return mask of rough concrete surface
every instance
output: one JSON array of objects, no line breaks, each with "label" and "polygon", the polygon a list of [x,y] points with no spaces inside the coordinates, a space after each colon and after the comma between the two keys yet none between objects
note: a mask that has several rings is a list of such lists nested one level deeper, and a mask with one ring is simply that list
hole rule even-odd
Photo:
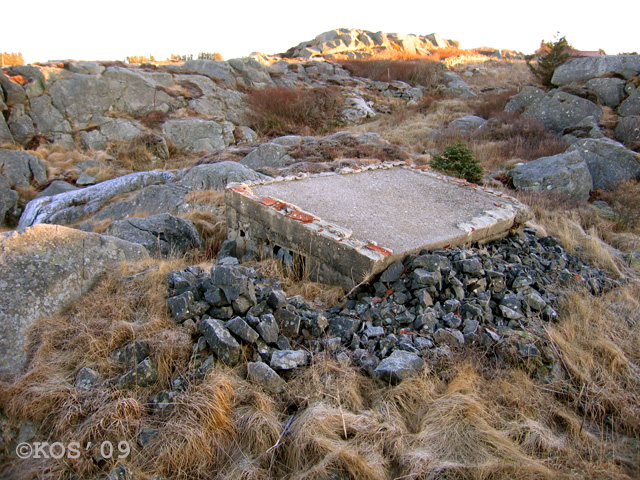
[{"label": "rough concrete surface", "polygon": [[391,263],[423,249],[432,249],[498,238],[527,219],[527,209],[514,199],[460,180],[409,167],[399,168],[397,163],[373,165],[356,170],[347,169],[337,174],[323,174],[228,186],[226,198],[229,238],[236,241],[241,251],[253,249],[263,255],[285,249],[293,260],[299,257],[312,278],[328,283],[336,283],[349,288],[383,269]]},{"label": "rough concrete surface", "polygon": [[441,241],[461,234],[460,224],[481,216],[487,211],[496,209],[496,197],[481,194],[473,189],[445,182],[435,177],[420,174],[411,170],[401,169],[376,170],[359,174],[329,176],[308,178],[301,182],[282,182],[258,186],[252,189],[256,195],[273,197],[292,204],[326,221],[351,230],[354,237],[367,242],[374,242],[395,252],[409,250]]}]

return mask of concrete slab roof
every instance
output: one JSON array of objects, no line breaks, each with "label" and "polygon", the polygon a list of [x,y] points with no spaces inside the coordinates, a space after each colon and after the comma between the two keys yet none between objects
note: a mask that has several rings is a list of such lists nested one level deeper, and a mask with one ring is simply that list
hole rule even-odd
[{"label": "concrete slab roof", "polygon": [[[254,225],[261,224],[271,234],[259,233],[258,237],[278,237],[277,245],[318,257],[318,261],[330,264],[339,271],[342,263],[350,263],[346,276],[351,278],[348,284],[360,281],[359,276],[380,271],[390,262],[423,249],[432,249],[492,239],[504,235],[515,225],[526,221],[528,210],[515,199],[489,189],[414,167],[399,166],[397,162],[368,166],[357,170],[346,169],[338,173],[293,177],[243,186],[231,186],[227,204],[232,213],[229,226],[233,230],[239,230],[238,220],[253,218]],[[341,243],[340,248],[351,247],[352,255],[368,258],[356,273],[352,262],[348,262],[347,257],[330,254],[331,248],[313,247],[321,238]],[[290,221],[304,228],[304,236],[295,235],[291,229]],[[256,203],[255,209],[240,205],[242,201]],[[274,210],[281,214],[274,217]]]}]

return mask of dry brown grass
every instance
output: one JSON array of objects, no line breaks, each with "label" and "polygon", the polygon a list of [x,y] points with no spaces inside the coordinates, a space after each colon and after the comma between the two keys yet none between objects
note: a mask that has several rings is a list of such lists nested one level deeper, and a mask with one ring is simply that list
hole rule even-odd
[{"label": "dry brown grass", "polygon": [[[520,89],[524,86],[529,85],[539,85],[539,83],[524,60],[497,60],[491,59],[481,64],[478,69],[473,72],[473,75],[463,77],[466,83],[477,91],[485,91],[509,89]],[[456,70],[467,70],[474,67],[473,63],[460,65],[455,67]]]},{"label": "dry brown grass", "polygon": [[114,158],[111,164],[114,168],[124,173],[136,172],[167,168],[166,156],[161,146],[161,138],[151,135],[144,135],[130,141],[124,140],[114,140],[110,141],[106,152]]},{"label": "dry brown grass", "polygon": [[216,258],[221,245],[227,238],[227,224],[221,213],[216,213],[206,210],[195,209],[179,216],[182,218],[192,221],[195,227],[203,238],[205,243],[204,249],[200,252],[198,252],[194,260],[199,261],[204,261]]},{"label": "dry brown grass", "polygon": [[[291,373],[284,394],[274,396],[243,380],[243,370],[218,366],[200,383],[193,384],[176,399],[176,407],[167,418],[154,417],[145,406],[149,394],[163,388],[188,365],[191,339],[165,317],[163,278],[169,270],[184,267],[175,261],[124,284],[120,280],[130,272],[121,272],[104,282],[65,316],[39,322],[34,333],[39,342],[26,377],[3,387],[0,405],[9,418],[39,421],[41,434],[51,441],[129,441],[132,447],[141,428],[157,428],[160,434],[144,449],[135,448],[125,463],[142,479],[157,475],[168,479],[213,478],[267,479],[272,478],[319,479],[342,475],[346,479],[446,478],[495,480],[550,478],[637,479],[640,438],[640,367],[640,288],[636,284],[598,298],[576,291],[565,298],[558,324],[548,327],[550,348],[557,351],[559,369],[551,381],[536,380],[517,367],[500,367],[470,347],[394,387],[382,385],[350,366],[340,364],[325,354],[315,355],[312,366]],[[72,385],[75,371],[88,364],[106,377],[120,374],[123,369],[106,358],[113,349],[132,339],[147,339],[163,374],[155,386],[123,392],[104,386],[90,392],[77,391]],[[83,478],[103,476],[116,465],[113,461],[97,466],[88,454],[75,460],[49,460],[46,478],[63,479],[73,472]],[[14,463],[13,478],[28,478],[44,465],[33,460]],[[0,471],[11,472],[6,458]],[[282,431],[293,413],[287,434]],[[163,367],[162,357],[173,362]]]},{"label": "dry brown grass", "polygon": [[184,199],[185,203],[196,204],[194,205],[211,206],[220,207],[225,204],[224,197],[224,192],[212,190],[192,190],[185,195]]},{"label": "dry brown grass", "polygon": [[250,126],[260,134],[267,136],[274,136],[290,134],[299,134],[306,135],[326,133],[340,124],[344,99],[339,89],[335,87],[302,88],[294,87],[273,87],[268,89],[252,90],[247,93],[247,103],[250,109]]},{"label": "dry brown grass", "polygon": [[256,262],[253,266],[261,272],[264,277],[269,278],[277,278],[280,282],[285,293],[290,297],[300,295],[310,301],[314,301],[322,305],[329,307],[336,305],[344,295],[344,290],[340,287],[323,284],[311,281],[308,276],[308,272],[303,272],[303,278],[298,278],[291,272],[286,269],[280,261],[270,258]]}]

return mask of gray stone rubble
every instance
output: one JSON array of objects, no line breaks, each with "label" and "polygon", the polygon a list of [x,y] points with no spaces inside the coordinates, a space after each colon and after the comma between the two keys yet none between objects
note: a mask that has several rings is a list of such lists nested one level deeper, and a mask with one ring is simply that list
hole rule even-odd
[{"label": "gray stone rubble", "polygon": [[[454,354],[462,345],[472,345],[500,361],[535,362],[537,375],[548,376],[558,363],[546,340],[543,325],[556,320],[560,289],[583,285],[596,295],[619,284],[565,251],[553,237],[538,238],[533,230],[527,228],[522,234],[510,236],[480,248],[454,248],[419,252],[391,265],[371,285],[362,287],[352,298],[328,310],[306,302],[300,297],[286,298],[277,280],[265,278],[253,269],[238,265],[215,265],[209,272],[195,265],[168,275],[170,309],[175,323],[196,322],[203,337],[195,334],[192,361],[193,369],[174,381],[174,389],[166,391],[159,401],[174,398],[191,382],[199,381],[206,372],[215,367],[215,358],[232,367],[248,361],[247,371],[248,379],[271,391],[284,391],[289,373],[312,362],[315,355],[327,354],[344,363],[357,365],[366,373],[383,382],[395,384],[422,371],[427,365]],[[238,302],[244,296],[247,302]]]}]

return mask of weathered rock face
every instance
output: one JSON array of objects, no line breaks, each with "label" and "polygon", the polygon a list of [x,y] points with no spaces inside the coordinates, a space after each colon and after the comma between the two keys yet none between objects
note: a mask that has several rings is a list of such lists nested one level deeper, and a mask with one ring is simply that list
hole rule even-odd
[{"label": "weathered rock face", "polygon": [[607,56],[587,57],[571,59],[558,67],[555,71],[551,81],[555,85],[561,86],[573,83],[581,83],[594,78],[609,75],[616,74],[628,79],[640,72],[640,56],[636,55],[621,55],[617,56]]},{"label": "weathered rock face", "polygon": [[195,118],[179,119],[167,121],[163,126],[163,132],[169,140],[178,146],[189,150],[202,151],[215,151],[220,150],[234,142],[233,127],[229,122],[223,122],[219,123],[212,120],[206,120]]},{"label": "weathered rock face", "polygon": [[171,255],[182,256],[192,249],[202,247],[204,243],[202,238],[191,221],[176,217],[166,213],[143,218],[132,218],[113,222],[106,230],[105,234],[144,246],[151,255],[158,254],[164,257]]},{"label": "weathered rock face", "polygon": [[593,181],[587,164],[578,151],[573,151],[542,158],[517,166],[509,172],[515,186],[520,189],[528,189],[538,191],[552,190],[562,192],[579,199],[586,201],[589,197],[589,193],[593,188]]},{"label": "weathered rock face", "polygon": [[529,117],[534,118],[542,122],[545,127],[557,133],[561,133],[567,128],[577,124],[585,118],[591,116],[599,120],[602,115],[602,110],[595,104],[587,100],[565,92],[559,91],[553,91],[550,95],[532,104],[529,108],[524,111],[523,115]]},{"label": "weathered rock face", "polygon": [[0,281],[0,296],[3,300],[0,312],[0,375],[18,374],[27,360],[24,345],[27,329],[39,318],[53,315],[66,307],[86,293],[104,273],[114,269],[123,261],[134,262],[149,256],[143,247],[118,239],[59,226],[39,225],[22,231],[0,235],[0,270],[2,274]]},{"label": "weathered rock face", "polygon": [[36,157],[26,152],[4,149],[0,149],[0,226],[7,225],[15,225],[21,213],[18,203],[19,196],[14,188],[27,187],[32,184],[40,184],[45,182],[47,177],[46,170],[43,162]]},{"label": "weathered rock face", "polygon": [[219,163],[198,165],[191,168],[180,180],[178,184],[192,190],[221,190],[229,183],[234,182],[257,181],[265,178],[264,176],[245,166],[239,163],[229,161],[219,162]]},{"label": "weathered rock face", "polygon": [[151,185],[162,184],[174,180],[175,176],[169,172],[139,172],[112,179],[87,188],[60,194],[53,197],[46,197],[36,198],[27,204],[19,222],[19,227],[24,228],[40,223],[69,224],[79,220],[88,215],[97,212],[110,200],[116,196],[138,190]]},{"label": "weathered rock face", "polygon": [[4,149],[0,149],[0,174],[7,179],[11,187],[28,187],[32,182],[39,183],[44,183],[47,177],[46,170],[43,162],[35,156],[23,151],[17,151]]},{"label": "weathered rock face", "polygon": [[391,49],[409,54],[419,54],[428,55],[430,50],[441,47],[458,46],[458,42],[451,40],[446,40],[434,33],[426,36],[385,33],[354,29],[337,29],[320,34],[314,39],[300,44],[288,50],[284,56],[308,58],[319,56],[326,57],[339,54],[343,54],[350,58],[360,58],[371,54],[383,49]]},{"label": "weathered rock face", "polygon": [[619,143],[609,139],[581,139],[571,146],[567,152],[578,151],[586,163],[592,178],[594,189],[614,190],[620,183],[640,178],[640,161],[636,153],[627,149]]},{"label": "weathered rock face", "polygon": [[616,129],[616,136],[629,148],[637,151],[640,150],[640,115],[634,115],[621,118]]},{"label": "weathered rock face", "polygon": [[245,166],[254,170],[258,170],[265,167],[276,168],[282,168],[295,162],[294,159],[287,154],[287,149],[280,145],[272,143],[267,143],[262,145],[261,145],[242,159],[240,163]]},{"label": "weathered rock face", "polygon": [[618,110],[621,116],[625,116],[640,115],[640,89],[635,89],[620,105]]},{"label": "weathered rock face", "polygon": [[585,86],[594,92],[601,104],[614,108],[618,107],[625,95],[624,88],[626,83],[624,80],[617,78],[595,78],[586,82]]}]

